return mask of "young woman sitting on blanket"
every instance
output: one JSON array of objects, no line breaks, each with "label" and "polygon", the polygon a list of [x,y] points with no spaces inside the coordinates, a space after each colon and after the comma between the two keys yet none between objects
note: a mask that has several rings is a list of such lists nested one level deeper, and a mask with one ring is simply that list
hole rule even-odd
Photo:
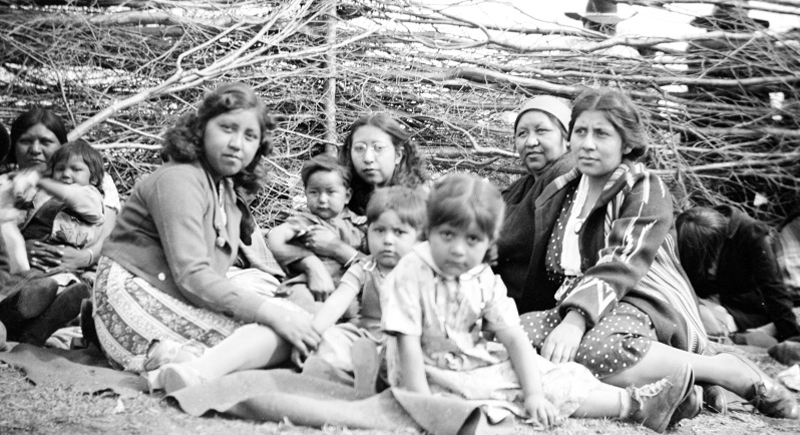
[{"label": "young woman sitting on blanket", "polygon": [[[532,305],[543,311],[523,314],[522,321],[531,342],[551,362],[576,361],[588,367],[597,378],[616,386],[639,385],[659,380],[689,363],[698,382],[721,386],[747,399],[761,412],[771,417],[798,418],[798,406],[792,395],[747,359],[734,354],[702,355],[707,339],[699,315],[696,297],[677,256],[671,195],[659,177],[634,161],[646,153],[647,138],[643,120],[638,109],[624,92],[607,88],[587,90],[574,102],[570,126],[570,145],[577,158],[577,168],[551,182],[536,200],[534,254],[523,298],[533,298]],[[700,410],[700,396],[694,388],[675,413],[682,417],[694,417]]]},{"label": "young woman sitting on blanket", "polygon": [[191,342],[202,348],[213,347],[246,323],[265,325],[271,332],[266,344],[275,348],[275,363],[286,360],[293,345],[304,353],[317,346],[320,336],[311,328],[311,315],[287,301],[270,297],[231,281],[225,275],[238,253],[243,213],[237,205],[236,187],[252,193],[260,189],[264,173],[259,160],[271,150],[271,132],[276,126],[252,88],[242,83],[223,84],[205,97],[196,110],[183,116],[165,134],[163,156],[169,160],[136,185],[103,249],[94,291],[95,311],[94,319],[100,344],[112,365],[133,372],[144,372],[148,350],[153,343],[166,340],[181,344]]}]

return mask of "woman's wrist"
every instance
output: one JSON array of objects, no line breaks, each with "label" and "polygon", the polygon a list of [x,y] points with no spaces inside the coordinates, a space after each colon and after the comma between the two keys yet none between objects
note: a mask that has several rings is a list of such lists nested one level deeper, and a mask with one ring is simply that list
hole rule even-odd
[{"label": "woman's wrist", "polygon": [[580,310],[574,309],[570,309],[562,322],[567,323],[574,326],[579,328],[585,332],[586,330],[586,320]]}]

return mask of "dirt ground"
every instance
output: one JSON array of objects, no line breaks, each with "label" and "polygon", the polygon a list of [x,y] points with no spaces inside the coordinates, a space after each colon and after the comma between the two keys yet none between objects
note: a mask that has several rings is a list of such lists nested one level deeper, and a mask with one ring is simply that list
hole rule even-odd
[{"label": "dirt ground", "polygon": [[[133,398],[121,399],[112,395],[87,395],[61,388],[35,387],[10,366],[0,365],[0,434],[175,434],[198,435],[223,434],[276,434],[299,435],[303,434],[328,435],[393,435],[385,431],[354,430],[333,426],[316,429],[295,426],[287,421],[279,423],[235,420],[219,415],[208,415],[199,418],[186,415],[170,400],[160,395],[142,394]],[[668,434],[715,435],[800,434],[800,422],[766,418],[738,407],[727,415],[722,416],[705,411],[692,421],[685,421]],[[624,435],[654,433],[646,428],[611,420],[592,420],[570,419],[562,426],[547,432],[555,434],[593,435],[610,433]],[[773,376],[787,367],[776,362],[763,351],[752,348],[743,350],[768,373]],[[522,434],[539,432],[528,426],[520,425],[505,433]],[[405,434],[416,433],[410,430],[397,432]]]}]

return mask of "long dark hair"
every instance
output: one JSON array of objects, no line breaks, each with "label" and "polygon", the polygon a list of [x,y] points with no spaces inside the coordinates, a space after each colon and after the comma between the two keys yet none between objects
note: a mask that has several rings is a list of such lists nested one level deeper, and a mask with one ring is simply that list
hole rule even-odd
[{"label": "long dark hair", "polygon": [[425,161],[410,133],[396,120],[390,115],[384,112],[376,112],[358,118],[350,127],[344,143],[339,152],[339,162],[353,174],[351,186],[353,190],[352,198],[349,204],[349,208],[359,214],[364,214],[369,198],[375,187],[362,179],[357,175],[351,157],[351,150],[354,133],[361,127],[369,125],[378,128],[390,136],[396,152],[402,149],[402,156],[400,161],[396,166],[392,176],[385,187],[399,185],[414,188],[424,183],[429,179],[425,167]]},{"label": "long dark hair", "polygon": [[257,109],[261,134],[261,142],[252,162],[233,177],[235,185],[248,193],[255,193],[260,189],[267,172],[260,164],[260,158],[272,152],[272,139],[271,132],[277,127],[262,102],[251,87],[241,82],[221,84],[212,92],[206,95],[195,112],[184,114],[165,134],[161,156],[166,161],[170,160],[183,163],[189,163],[199,160],[205,161],[203,137],[206,125],[212,118],[233,110],[242,109]]},{"label": "long dark hair", "polygon": [[5,163],[10,164],[17,164],[16,145],[20,137],[32,127],[38,124],[41,124],[53,133],[61,144],[66,143],[68,130],[62,118],[57,114],[49,109],[41,107],[34,107],[23,113],[16,118],[11,125],[10,140],[11,147],[5,159]]}]

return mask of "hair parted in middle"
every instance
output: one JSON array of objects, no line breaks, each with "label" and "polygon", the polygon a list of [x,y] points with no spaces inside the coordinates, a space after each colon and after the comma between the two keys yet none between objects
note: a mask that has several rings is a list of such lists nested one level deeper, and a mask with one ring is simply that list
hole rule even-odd
[{"label": "hair parted in middle", "polygon": [[41,124],[56,136],[59,142],[63,144],[67,142],[68,129],[62,118],[53,111],[47,108],[37,106],[32,108],[21,114],[14,120],[11,126],[10,137],[10,149],[7,153],[5,163],[13,164],[17,164],[17,157],[15,153],[15,148],[20,137],[28,131],[32,127]]},{"label": "hair parted in middle", "polygon": [[351,176],[350,172],[338,162],[336,158],[327,154],[320,154],[307,161],[301,168],[301,179],[304,186],[307,186],[309,178],[315,173],[320,171],[333,172],[339,174],[345,188],[350,188]]},{"label": "hair parted in middle", "polygon": [[207,123],[216,116],[238,109],[257,109],[261,136],[260,145],[251,163],[238,174],[233,177],[236,185],[251,194],[259,190],[267,172],[260,164],[261,157],[268,155],[272,150],[272,132],[277,126],[261,100],[249,85],[239,82],[220,84],[214,91],[206,95],[196,110],[180,117],[175,124],[165,133],[161,155],[163,160],[190,163],[205,158],[203,137]]},{"label": "hair parted in middle", "polygon": [[580,115],[588,111],[598,111],[603,112],[606,118],[613,126],[622,138],[622,147],[630,146],[631,150],[622,158],[635,161],[644,156],[647,151],[649,139],[645,128],[644,121],[638,108],[625,92],[604,86],[603,88],[589,89],[580,94],[573,104],[569,132],[571,138],[574,124]]},{"label": "hair parted in middle", "polygon": [[473,174],[461,173],[451,173],[437,180],[428,198],[428,227],[432,228],[445,224],[465,230],[474,223],[493,243],[498,238],[505,214],[505,205],[500,192],[492,183]]},{"label": "hair parted in middle", "polygon": [[80,157],[87,166],[90,174],[90,184],[103,193],[102,187],[104,175],[105,175],[103,158],[99,151],[95,150],[86,140],[78,139],[78,140],[67,142],[54,152],[47,163],[47,172],[50,177],[54,175],[55,167],[62,162],[67,162],[74,156]]},{"label": "hair parted in middle", "polygon": [[412,227],[422,236],[427,225],[427,206],[426,201],[422,194],[416,190],[403,186],[391,186],[382,188],[376,189],[369,201],[366,210],[367,223],[371,223],[377,221],[384,212],[392,210],[396,213],[401,222]]},{"label": "hair parted in middle", "polygon": [[[429,179],[425,166],[425,160],[419,151],[416,144],[411,135],[394,117],[384,112],[375,112],[358,118],[350,127],[339,153],[339,160],[352,174],[356,174],[351,155],[351,150],[354,133],[360,128],[368,125],[376,127],[390,136],[396,152],[402,152],[401,160],[397,165],[387,186],[401,185],[413,188],[423,184]],[[357,212],[356,207],[365,207],[369,196],[375,187],[362,180],[357,174],[352,178],[353,198],[350,203],[350,208]]]}]

